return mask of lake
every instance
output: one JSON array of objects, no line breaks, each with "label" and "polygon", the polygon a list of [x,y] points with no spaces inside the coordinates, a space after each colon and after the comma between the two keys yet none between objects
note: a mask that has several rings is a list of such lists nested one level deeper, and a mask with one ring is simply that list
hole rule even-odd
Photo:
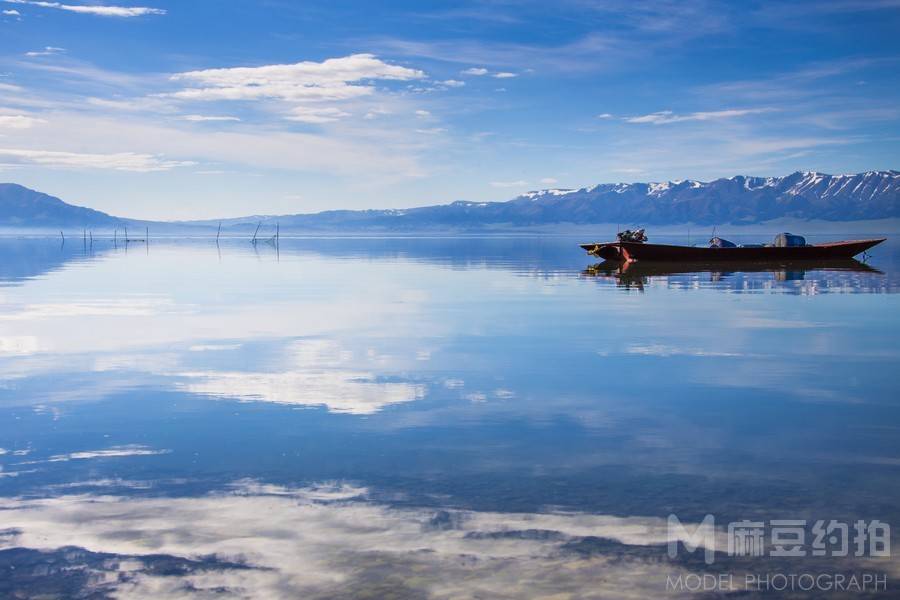
[{"label": "lake", "polygon": [[[158,240],[126,246],[108,241],[0,238],[0,597],[113,597],[246,598],[390,597],[399,598],[645,597],[694,594],[693,581],[754,592],[781,592],[779,574],[815,575],[815,592],[859,597],[859,590],[820,586],[870,575],[895,590],[900,564],[883,551],[898,539],[882,525],[900,527],[900,245],[892,240],[875,248],[866,264],[743,271],[597,267],[570,236],[466,238],[283,238],[278,247],[241,240]],[[728,553],[734,522],[749,530],[762,523],[764,552]],[[781,556],[773,528],[794,527],[793,555]],[[674,523],[682,523],[675,543],[676,557],[668,554]]]}]

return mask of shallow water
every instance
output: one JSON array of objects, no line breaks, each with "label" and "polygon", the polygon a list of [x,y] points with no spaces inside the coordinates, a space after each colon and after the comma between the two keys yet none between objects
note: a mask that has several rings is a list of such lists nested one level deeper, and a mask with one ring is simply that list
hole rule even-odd
[{"label": "shallow water", "polygon": [[900,378],[900,243],[886,242],[863,265],[745,271],[651,272],[594,269],[573,238],[283,239],[279,247],[236,240],[162,240],[125,247],[100,239],[91,246],[45,239],[0,238],[0,536],[0,592],[96,590],[100,593],[202,597],[205,591],[253,597],[355,595],[520,597],[558,592],[603,596],[664,594],[666,574],[779,569],[899,573],[895,561],[801,559],[740,563],[665,557],[666,517],[695,523],[712,513],[719,528],[741,519],[878,520],[900,527]]}]

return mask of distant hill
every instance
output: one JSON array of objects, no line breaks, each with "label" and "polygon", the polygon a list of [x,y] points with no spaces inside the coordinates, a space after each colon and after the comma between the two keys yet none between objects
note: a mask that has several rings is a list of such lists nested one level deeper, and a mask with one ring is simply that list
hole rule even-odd
[{"label": "distant hill", "polygon": [[12,183],[0,183],[0,226],[22,228],[83,227],[116,226],[121,220],[100,211],[68,204],[58,198]]},{"label": "distant hill", "polygon": [[[813,172],[796,172],[786,176],[769,178],[738,176],[706,182],[687,180],[658,183],[601,184],[579,189],[549,189],[529,192],[505,202],[479,202],[459,201],[448,204],[405,209],[361,210],[337,210],[317,213],[273,216],[251,216],[221,221],[226,230],[244,230],[260,222],[268,228],[277,222],[284,231],[363,231],[394,232],[432,230],[474,230],[572,224],[619,223],[626,225],[663,225],[693,223],[700,225],[755,224],[776,219],[848,221],[900,218],[900,171],[890,170],[847,175],[830,175]],[[0,184],[0,226],[34,227],[59,226],[79,227],[146,223],[113,217],[101,212],[69,205],[56,198],[13,184]],[[218,225],[218,220],[150,224],[170,229],[174,227],[194,228]]]},{"label": "distant hill", "polygon": [[226,225],[246,225],[260,221],[271,225],[276,221],[285,229],[367,229],[397,231],[436,228],[460,228],[467,229],[497,226],[519,227],[569,223],[574,224],[612,223],[654,225],[693,223],[704,225],[725,224],[753,224],[780,218],[805,220],[850,221],[900,217],[900,172],[894,170],[835,176],[812,172],[797,172],[787,176],[767,178],[739,176],[706,182],[687,180],[658,183],[602,184],[579,189],[549,189],[529,192],[506,202],[479,202],[459,201],[449,204],[399,210],[329,211],[319,213],[233,219],[226,221]]}]

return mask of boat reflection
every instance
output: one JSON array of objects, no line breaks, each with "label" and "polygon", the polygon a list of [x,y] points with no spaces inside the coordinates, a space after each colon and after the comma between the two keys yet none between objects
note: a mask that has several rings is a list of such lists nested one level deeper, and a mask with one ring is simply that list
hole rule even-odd
[{"label": "boat reflection", "polygon": [[[830,284],[848,284],[855,288],[862,287],[869,288],[878,286],[859,286],[857,281],[840,275],[861,274],[883,276],[883,272],[855,259],[796,261],[774,263],[770,262],[653,262],[641,261],[633,262],[607,261],[589,266],[581,273],[585,276],[613,279],[618,287],[643,290],[652,278],[685,277],[694,281],[705,280],[720,287],[734,289],[757,288],[766,283],[783,283],[811,281]],[[704,273],[709,275],[708,279],[703,278]]]}]

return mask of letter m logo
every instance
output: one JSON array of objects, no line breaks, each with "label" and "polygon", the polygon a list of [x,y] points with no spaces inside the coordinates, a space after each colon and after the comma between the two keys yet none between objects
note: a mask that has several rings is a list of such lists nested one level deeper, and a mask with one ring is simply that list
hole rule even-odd
[{"label": "letter m logo", "polygon": [[668,516],[667,530],[668,556],[673,559],[677,557],[680,543],[684,545],[686,551],[693,552],[703,546],[706,565],[714,563],[716,541],[714,516],[708,513],[700,524],[695,526],[691,532],[673,513]]}]

